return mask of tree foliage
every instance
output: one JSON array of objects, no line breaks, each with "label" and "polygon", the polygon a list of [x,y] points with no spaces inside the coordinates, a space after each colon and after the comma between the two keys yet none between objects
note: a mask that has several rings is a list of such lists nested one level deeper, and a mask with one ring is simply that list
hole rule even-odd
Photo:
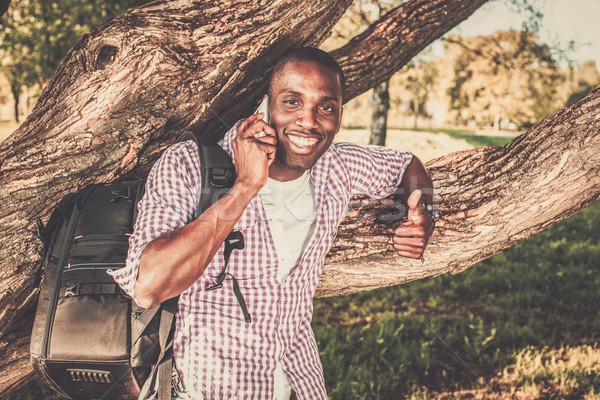
[{"label": "tree foliage", "polygon": [[432,114],[428,107],[429,101],[437,83],[439,72],[436,65],[436,61],[428,61],[422,59],[412,61],[408,64],[400,71],[396,75],[392,81],[397,89],[397,94],[394,98],[394,102],[402,113],[413,117],[413,127],[418,129],[418,122],[419,118],[431,118]]},{"label": "tree foliage", "polygon": [[570,68],[568,77],[571,82],[571,87],[569,87],[569,96],[566,102],[566,105],[570,105],[578,101],[583,98],[595,88],[600,85],[600,74],[597,69],[596,63],[593,61],[585,61],[578,69]]},{"label": "tree foliage", "polygon": [[461,38],[456,37],[447,39],[451,43],[459,44],[461,50],[454,62],[455,80],[448,92],[451,98],[451,108],[455,113],[457,121],[464,122],[473,120],[482,125],[493,125],[498,129],[502,120],[509,120],[521,127],[529,127],[545,116],[557,111],[563,104],[558,95],[557,87],[564,81],[564,77],[553,57],[549,46],[538,42],[531,31],[496,31],[492,35]]}]

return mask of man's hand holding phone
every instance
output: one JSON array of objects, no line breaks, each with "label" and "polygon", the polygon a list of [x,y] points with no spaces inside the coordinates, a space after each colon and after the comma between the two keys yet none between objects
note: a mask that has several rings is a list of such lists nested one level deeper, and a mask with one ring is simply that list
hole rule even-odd
[{"label": "man's hand holding phone", "polygon": [[258,192],[266,183],[270,166],[275,158],[276,146],[276,132],[274,128],[269,125],[263,120],[264,114],[259,112],[250,116],[239,125],[236,136],[232,143],[234,154],[234,162],[238,176],[237,181],[243,183],[248,184]]}]

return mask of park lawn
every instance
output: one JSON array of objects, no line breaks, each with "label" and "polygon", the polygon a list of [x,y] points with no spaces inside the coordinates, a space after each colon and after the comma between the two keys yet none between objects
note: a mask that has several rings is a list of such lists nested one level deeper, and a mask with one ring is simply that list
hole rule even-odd
[{"label": "park lawn", "polygon": [[[491,133],[481,134],[482,131],[459,129],[449,129],[451,128],[435,129],[420,128],[418,129],[413,129],[416,131],[434,133],[444,133],[456,139],[463,139],[475,147],[490,146],[502,146],[511,141],[514,137],[503,135],[496,136]],[[519,135],[516,132],[515,135]]]}]

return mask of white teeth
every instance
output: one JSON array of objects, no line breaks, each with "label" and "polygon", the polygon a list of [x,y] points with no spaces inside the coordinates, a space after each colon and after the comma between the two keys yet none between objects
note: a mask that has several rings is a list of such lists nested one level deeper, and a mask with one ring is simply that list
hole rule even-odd
[{"label": "white teeth", "polygon": [[317,139],[313,138],[305,138],[294,136],[289,136],[291,142],[300,147],[306,147],[314,145],[317,141]]}]

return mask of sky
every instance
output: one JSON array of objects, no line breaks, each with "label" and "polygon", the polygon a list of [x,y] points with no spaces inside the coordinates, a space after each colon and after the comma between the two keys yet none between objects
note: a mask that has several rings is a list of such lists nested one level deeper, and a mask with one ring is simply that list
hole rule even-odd
[{"label": "sky", "polygon": [[[557,44],[565,50],[572,39],[577,43],[577,49],[566,54],[577,64],[587,60],[594,60],[600,69],[600,23],[598,19],[600,15],[600,0],[529,0],[543,13],[538,36],[541,42],[549,44]],[[507,5],[508,0],[496,0],[485,4],[465,21],[450,32],[466,36],[485,35],[500,29],[521,29],[525,16],[513,10]],[[432,47],[434,54],[439,55],[443,51],[439,43]]]}]

